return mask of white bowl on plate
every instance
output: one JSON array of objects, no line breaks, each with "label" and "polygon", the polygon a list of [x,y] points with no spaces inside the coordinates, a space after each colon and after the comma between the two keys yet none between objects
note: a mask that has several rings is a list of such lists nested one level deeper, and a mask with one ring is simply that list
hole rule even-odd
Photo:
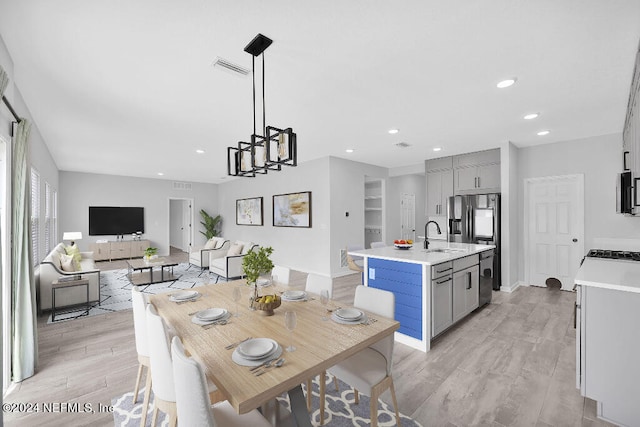
[{"label": "white bowl on plate", "polygon": [[411,248],[412,248],[413,244],[398,244],[394,243],[394,246],[396,249],[407,250]]}]

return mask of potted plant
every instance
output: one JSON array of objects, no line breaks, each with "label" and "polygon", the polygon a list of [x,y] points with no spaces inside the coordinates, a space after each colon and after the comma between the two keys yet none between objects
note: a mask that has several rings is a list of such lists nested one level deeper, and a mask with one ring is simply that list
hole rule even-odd
[{"label": "potted plant", "polygon": [[257,282],[260,275],[268,273],[272,270],[274,265],[270,258],[269,258],[273,251],[273,247],[261,247],[257,250],[251,251],[243,257],[242,266],[244,275],[249,286],[253,285],[254,289],[252,300],[252,307],[254,302],[258,297],[258,291]]},{"label": "potted plant", "polygon": [[147,261],[157,258],[157,256],[158,248],[153,247],[149,247],[144,250],[144,259]]},{"label": "potted plant", "polygon": [[208,240],[214,237],[218,236],[219,230],[220,225],[222,220],[220,214],[212,218],[204,209],[200,209],[200,214],[204,220],[200,222],[204,227],[206,231],[200,231],[206,238]]}]

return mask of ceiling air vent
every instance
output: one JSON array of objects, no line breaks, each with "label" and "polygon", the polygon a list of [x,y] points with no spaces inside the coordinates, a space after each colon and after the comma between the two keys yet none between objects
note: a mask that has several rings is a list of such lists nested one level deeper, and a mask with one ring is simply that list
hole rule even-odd
[{"label": "ceiling air vent", "polygon": [[192,190],[192,185],[191,183],[183,182],[173,182],[173,189],[176,190],[185,190],[189,191]]},{"label": "ceiling air vent", "polygon": [[400,143],[395,143],[394,145],[399,148],[407,148],[411,146],[411,145],[405,142],[398,142]]},{"label": "ceiling air vent", "polygon": [[235,64],[225,59],[217,56],[212,65],[212,66],[221,68],[230,72],[244,76],[249,74],[250,70],[243,67],[237,64]]}]

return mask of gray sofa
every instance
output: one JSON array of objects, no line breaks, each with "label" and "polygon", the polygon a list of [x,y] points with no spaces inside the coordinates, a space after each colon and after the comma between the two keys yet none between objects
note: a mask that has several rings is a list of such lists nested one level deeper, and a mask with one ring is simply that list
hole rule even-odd
[{"label": "gray sofa", "polygon": [[[39,311],[50,310],[52,301],[51,288],[52,282],[63,277],[71,277],[79,275],[84,279],[89,280],[89,297],[91,302],[100,302],[100,271],[96,267],[93,257],[93,252],[81,252],[80,271],[69,272],[62,270],[60,256],[62,254],[66,254],[64,244],[60,243],[49,253],[39,265],[36,270],[37,286],[38,290],[37,294],[39,303]],[[83,287],[71,287],[62,289],[56,290],[56,308],[78,304],[86,302],[86,289]]]}]

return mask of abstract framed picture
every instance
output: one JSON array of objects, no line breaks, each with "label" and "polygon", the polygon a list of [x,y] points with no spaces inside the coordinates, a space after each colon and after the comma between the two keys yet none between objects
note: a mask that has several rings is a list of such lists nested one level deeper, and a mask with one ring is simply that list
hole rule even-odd
[{"label": "abstract framed picture", "polygon": [[290,227],[311,228],[311,221],[312,217],[311,212],[311,191],[301,192],[277,195],[273,195],[273,226],[282,227]]},{"label": "abstract framed picture", "polygon": [[240,199],[236,200],[236,225],[246,225],[263,226],[263,197],[257,197],[255,198]]}]

